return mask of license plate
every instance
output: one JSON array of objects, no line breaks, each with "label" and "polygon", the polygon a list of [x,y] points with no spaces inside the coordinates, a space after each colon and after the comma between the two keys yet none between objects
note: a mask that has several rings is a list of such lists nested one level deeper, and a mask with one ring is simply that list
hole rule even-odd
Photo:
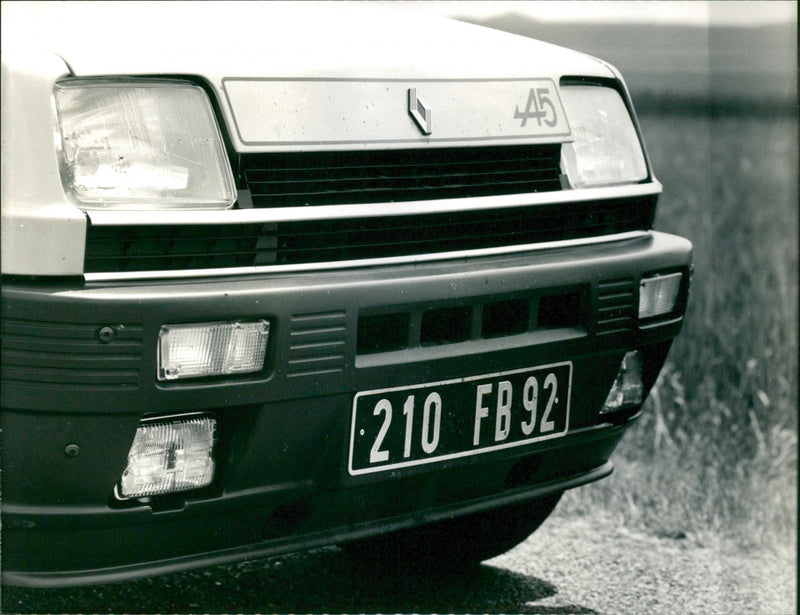
[{"label": "license plate", "polygon": [[348,473],[356,475],[436,462],[509,448],[564,436],[568,431],[572,362],[554,364],[451,380],[357,393],[353,402]]}]

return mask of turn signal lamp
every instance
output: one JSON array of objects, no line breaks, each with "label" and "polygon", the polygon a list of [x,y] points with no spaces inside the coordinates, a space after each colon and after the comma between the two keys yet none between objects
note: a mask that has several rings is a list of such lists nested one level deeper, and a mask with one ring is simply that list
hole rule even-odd
[{"label": "turn signal lamp", "polygon": [[128,457],[128,463],[118,486],[118,495],[123,498],[139,498],[201,488],[209,485],[213,480],[215,468],[213,453],[216,431],[216,420],[210,417],[198,415],[189,417],[149,421],[143,421],[137,429]]},{"label": "turn signal lamp", "polygon": [[263,367],[269,332],[269,322],[265,320],[250,322],[220,322],[184,325],[163,325],[159,333],[159,380],[168,380],[249,373],[260,371]]},{"label": "turn signal lamp", "polygon": [[639,350],[626,353],[621,363],[620,368],[600,414],[606,414],[641,404],[643,399],[642,362]]},{"label": "turn signal lamp", "polygon": [[642,279],[640,289],[639,309],[638,313],[639,319],[646,319],[669,314],[674,310],[682,280],[682,273],[675,273],[671,274],[656,276]]},{"label": "turn signal lamp", "polygon": [[120,81],[76,79],[59,83],[54,91],[59,127],[62,179],[66,191],[85,209],[112,208],[133,210],[171,208],[198,209],[223,209],[231,206],[235,198],[234,181],[222,140],[208,97],[202,88],[186,82],[159,80]]}]

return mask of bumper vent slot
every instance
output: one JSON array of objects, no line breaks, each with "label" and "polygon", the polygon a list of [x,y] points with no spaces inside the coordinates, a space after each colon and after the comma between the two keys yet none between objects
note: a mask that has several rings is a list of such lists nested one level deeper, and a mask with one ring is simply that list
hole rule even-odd
[{"label": "bumper vent slot", "polygon": [[530,328],[530,302],[523,299],[503,301],[485,305],[483,309],[481,335],[484,338],[502,337],[525,332]]},{"label": "bumper vent slot", "polygon": [[368,354],[400,350],[408,347],[410,332],[410,313],[393,313],[387,314],[361,315],[358,320],[357,341],[357,354]]},{"label": "bumper vent slot", "polygon": [[471,307],[451,307],[449,308],[432,309],[424,312],[421,321],[420,342],[422,346],[432,346],[451,343],[455,343],[468,340],[470,335],[473,316]]},{"label": "bumper vent slot", "polygon": [[[130,390],[138,388],[140,381],[142,342],[142,326],[129,324],[111,326],[45,322],[4,318],[0,324],[2,335],[2,378],[4,382],[31,385],[105,389]],[[102,341],[97,333],[113,330],[106,342]]]},{"label": "bumper vent slot", "polygon": [[599,283],[598,288],[598,306],[596,320],[596,331],[599,336],[631,330],[636,312],[636,301],[634,280],[629,278]]},{"label": "bumper vent slot", "polygon": [[306,376],[342,372],[346,364],[347,332],[345,311],[292,315],[290,323],[290,343],[287,375],[291,377]]},{"label": "bumper vent slot", "polygon": [[560,190],[560,144],[501,147],[457,148],[344,152],[316,152],[244,155],[242,159],[242,168],[246,186],[251,191],[254,208],[395,202],[487,196]]}]

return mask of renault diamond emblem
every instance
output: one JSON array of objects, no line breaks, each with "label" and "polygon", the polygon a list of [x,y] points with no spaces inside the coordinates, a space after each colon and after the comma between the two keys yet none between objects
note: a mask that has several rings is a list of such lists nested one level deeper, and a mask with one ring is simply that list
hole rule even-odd
[{"label": "renault diamond emblem", "polygon": [[416,88],[410,88],[408,91],[408,107],[409,113],[424,135],[430,135],[432,131],[431,110],[430,106],[417,94]]}]

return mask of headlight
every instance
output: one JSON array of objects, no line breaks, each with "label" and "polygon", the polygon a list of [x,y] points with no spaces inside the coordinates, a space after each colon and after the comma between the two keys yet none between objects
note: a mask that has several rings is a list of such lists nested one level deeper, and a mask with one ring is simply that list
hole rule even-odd
[{"label": "headlight", "polygon": [[572,131],[574,142],[564,144],[562,148],[562,164],[574,189],[637,182],[647,178],[647,168],[639,139],[626,106],[619,93],[610,87],[582,85],[578,86],[566,86],[561,89],[562,100]]},{"label": "headlight", "polygon": [[235,192],[231,170],[208,98],[200,87],[182,82],[158,81],[124,82],[82,81],[77,80],[57,85],[54,94],[60,133],[62,176],[66,191],[84,208],[154,209],[159,208],[227,208],[233,204]]}]

